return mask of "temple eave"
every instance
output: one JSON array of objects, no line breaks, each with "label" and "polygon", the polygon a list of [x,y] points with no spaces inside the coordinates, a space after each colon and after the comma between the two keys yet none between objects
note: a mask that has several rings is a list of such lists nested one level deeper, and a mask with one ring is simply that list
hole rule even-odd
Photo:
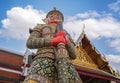
[{"label": "temple eave", "polygon": [[120,82],[120,79],[109,73],[105,72],[105,71],[93,68],[81,65],[75,65],[76,68],[79,74],[82,75],[88,76],[96,78],[100,78],[101,79],[113,81]]}]

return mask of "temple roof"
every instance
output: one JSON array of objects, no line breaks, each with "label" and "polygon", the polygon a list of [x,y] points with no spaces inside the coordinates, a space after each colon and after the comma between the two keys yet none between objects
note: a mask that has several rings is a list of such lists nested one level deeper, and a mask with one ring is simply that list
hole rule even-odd
[{"label": "temple roof", "polygon": [[20,83],[22,71],[23,71],[22,67],[23,61],[23,56],[24,54],[14,51],[9,50],[4,48],[0,48],[0,68],[1,66],[0,70],[1,68],[0,73],[0,83]]},{"label": "temple roof", "polygon": [[93,77],[102,79],[106,80],[117,81],[115,82],[120,82],[120,78],[118,78],[118,77],[114,75],[99,69],[93,68],[87,66],[79,65],[75,65],[76,68],[79,74],[82,75]]},{"label": "temple roof", "polygon": [[20,71],[22,71],[21,67],[23,63],[22,60],[23,62],[23,56],[24,54],[14,51],[8,50],[9,49],[0,48],[0,66],[4,68],[15,70]]},{"label": "temple roof", "polygon": [[2,51],[14,54],[20,56],[22,56],[23,58],[24,54],[22,53],[11,50],[5,48],[1,48],[0,46],[0,51]]},{"label": "temple roof", "polygon": [[[106,76],[109,77],[108,79],[118,80],[120,83],[120,78],[118,78],[115,74],[115,72],[109,64],[109,63],[103,55],[99,52],[88,38],[84,31],[84,28],[81,34],[76,42],[76,47],[78,52],[77,55],[79,57],[83,57],[81,58],[77,58],[77,59],[73,61],[73,64],[77,67],[75,68],[79,71],[78,72],[85,74],[85,73],[90,74],[92,73],[92,75],[97,75],[97,76],[94,77],[97,77],[98,75],[98,79],[100,75],[101,76],[106,78]],[[85,61],[82,62],[82,58],[86,59],[85,60]],[[83,53],[80,51],[81,49],[83,52]],[[92,61],[87,61],[87,60],[91,60]]]},{"label": "temple roof", "polygon": [[106,71],[110,73],[112,73],[110,68],[109,63],[103,55],[99,52],[88,38],[84,31],[84,29],[82,33],[76,42],[76,46],[80,46],[79,45],[83,47],[83,48],[87,53],[92,60],[98,67],[100,69]]}]

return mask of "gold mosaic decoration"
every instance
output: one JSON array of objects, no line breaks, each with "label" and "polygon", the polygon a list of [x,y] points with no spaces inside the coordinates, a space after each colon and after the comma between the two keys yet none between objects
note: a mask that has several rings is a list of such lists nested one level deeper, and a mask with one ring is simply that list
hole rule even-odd
[{"label": "gold mosaic decoration", "polygon": [[75,49],[78,49],[76,50],[77,54],[77,58],[71,62],[73,62],[73,64],[75,64],[80,65],[78,64],[88,66],[92,67],[97,68],[97,66],[92,60],[86,52],[81,46],[79,46]]}]

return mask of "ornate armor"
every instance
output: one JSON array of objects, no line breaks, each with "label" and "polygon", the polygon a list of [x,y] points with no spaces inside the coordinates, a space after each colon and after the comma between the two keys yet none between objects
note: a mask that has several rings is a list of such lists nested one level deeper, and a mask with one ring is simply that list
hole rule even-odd
[{"label": "ornate armor", "polygon": [[[30,36],[28,40],[27,41],[27,47],[31,49],[38,49],[36,54],[32,57],[33,61],[32,61],[28,75],[24,81],[23,83],[82,83],[82,82],[75,69],[73,65],[72,65],[70,60],[76,58],[75,46],[72,40],[72,39],[69,34],[66,35],[68,39],[68,43],[64,44],[63,45],[63,49],[61,49],[61,47],[62,45],[59,46],[59,43],[57,47],[52,45],[52,39],[56,36],[56,32],[57,28],[55,26],[51,26],[48,22],[48,24],[38,24],[34,29],[30,31]],[[48,18],[50,13],[51,16],[51,12],[49,12],[47,16]],[[59,19],[60,23],[61,22],[63,21],[63,17],[61,20]],[[60,13],[56,10],[54,11],[57,12],[58,12],[56,16]],[[53,11],[52,14],[54,15]],[[51,22],[53,22],[52,20]]]}]

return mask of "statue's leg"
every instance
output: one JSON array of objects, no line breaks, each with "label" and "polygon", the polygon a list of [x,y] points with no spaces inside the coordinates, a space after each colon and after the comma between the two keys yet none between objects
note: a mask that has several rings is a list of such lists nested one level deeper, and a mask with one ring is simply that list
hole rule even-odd
[{"label": "statue's leg", "polygon": [[37,83],[38,80],[38,83],[54,83],[55,77],[55,73],[54,60],[50,58],[45,57],[43,58],[44,57],[37,59],[36,60],[32,62],[29,72],[29,73],[26,79],[35,81],[35,83]]},{"label": "statue's leg", "polygon": [[58,71],[58,75],[59,83],[83,83],[77,72],[72,64],[67,61],[66,59],[62,59],[58,61],[58,69],[57,67]]}]

